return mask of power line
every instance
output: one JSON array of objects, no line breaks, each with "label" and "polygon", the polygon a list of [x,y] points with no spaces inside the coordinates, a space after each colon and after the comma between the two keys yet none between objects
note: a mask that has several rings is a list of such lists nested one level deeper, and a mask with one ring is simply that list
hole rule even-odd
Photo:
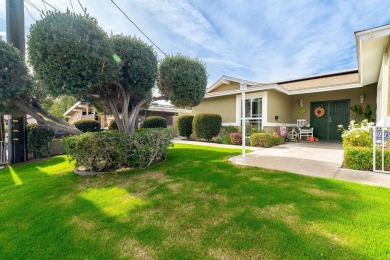
[{"label": "power line", "polygon": [[44,1],[42,0],[42,3],[44,7],[46,12],[47,12],[47,9]]},{"label": "power line", "polygon": [[144,36],[157,48],[160,52],[166,56],[167,54],[152,41],[139,27],[135,24],[121,8],[112,0],[111,1],[123,14]]},{"label": "power line", "polygon": [[28,4],[39,12],[44,15],[44,12],[42,11],[38,8],[32,3],[28,0],[25,0],[26,4],[27,2]]},{"label": "power line", "polygon": [[29,14],[30,16],[34,21],[35,23],[36,21],[36,20],[32,15],[31,13],[25,5],[24,7]]},{"label": "power line", "polygon": [[81,8],[84,12],[85,15],[86,13],[86,7],[85,10],[80,1],[81,0],[78,0],[78,2]]},{"label": "power line", "polygon": [[70,2],[73,12],[75,12],[74,9],[72,2],[72,0],[70,0]]},{"label": "power line", "polygon": [[55,10],[59,12],[59,10],[54,7],[50,4],[44,0],[41,0]]}]

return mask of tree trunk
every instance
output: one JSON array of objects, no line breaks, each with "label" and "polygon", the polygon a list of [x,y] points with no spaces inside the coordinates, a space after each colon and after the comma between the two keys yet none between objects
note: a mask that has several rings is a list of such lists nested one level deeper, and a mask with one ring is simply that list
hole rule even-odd
[{"label": "tree trunk", "polygon": [[[69,123],[58,118],[57,117],[55,121],[49,121],[44,118],[46,113],[46,116],[48,112],[37,108],[32,108],[30,107],[22,101],[18,99],[16,99],[15,101],[14,99],[14,104],[22,111],[27,114],[28,114],[34,118],[37,122],[39,124],[46,127],[51,129],[65,132],[69,134],[73,134],[77,135],[82,133],[82,132],[73,126],[69,124]],[[51,117],[55,117],[52,114]]]}]

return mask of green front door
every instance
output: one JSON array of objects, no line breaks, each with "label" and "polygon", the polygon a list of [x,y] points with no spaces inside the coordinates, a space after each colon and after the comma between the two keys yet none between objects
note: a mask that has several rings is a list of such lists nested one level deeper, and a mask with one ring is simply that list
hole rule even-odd
[{"label": "green front door", "polygon": [[[320,139],[320,140],[339,141],[341,140],[341,133],[338,129],[338,125],[344,125],[345,129],[348,126],[350,117],[349,112],[349,108],[350,104],[349,100],[338,100],[332,101],[311,102],[311,107],[310,112],[311,114],[310,119],[310,123],[313,128],[314,126],[314,136]],[[324,116],[317,118],[314,113],[315,109],[319,107],[325,108],[325,112]]]}]

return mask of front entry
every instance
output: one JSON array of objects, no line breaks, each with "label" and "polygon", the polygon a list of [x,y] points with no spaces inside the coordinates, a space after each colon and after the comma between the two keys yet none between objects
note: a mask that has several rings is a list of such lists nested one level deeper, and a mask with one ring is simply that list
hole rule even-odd
[{"label": "front entry", "polygon": [[[338,125],[343,125],[345,129],[348,127],[350,119],[350,112],[349,114],[350,106],[350,100],[337,100],[335,101],[331,101],[311,102],[310,117],[310,123],[311,127],[314,127],[314,136],[321,140],[336,141],[341,141],[341,133],[338,129]],[[321,114],[321,108],[323,108],[325,113],[323,116],[319,117],[315,116],[315,111],[320,112],[317,114]]]}]

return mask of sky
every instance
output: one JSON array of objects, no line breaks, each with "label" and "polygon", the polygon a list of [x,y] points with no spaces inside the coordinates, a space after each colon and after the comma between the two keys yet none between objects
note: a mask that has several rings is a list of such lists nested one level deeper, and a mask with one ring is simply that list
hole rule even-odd
[{"label": "sky", "polygon": [[[179,53],[192,57],[197,57],[207,66],[209,87],[223,75],[264,83],[328,72],[357,68],[356,47],[354,32],[390,23],[390,0],[340,0],[336,1],[324,0],[320,1],[310,0],[188,0],[114,0],[152,41],[167,54],[175,54]],[[150,43],[125,17],[110,0],[80,0],[81,5],[86,8],[88,13],[97,19],[99,23],[108,33],[134,35]],[[32,5],[41,10],[52,9],[48,4],[44,5],[42,0],[25,0],[25,6],[31,15],[25,10],[25,29],[28,36],[30,24],[41,18],[38,11]],[[74,8],[74,12],[83,12],[77,0],[45,0],[51,5],[61,11]],[[0,36],[5,39],[6,33],[5,4],[6,0],[0,0]],[[163,54],[155,48],[160,60],[164,58]]]}]

